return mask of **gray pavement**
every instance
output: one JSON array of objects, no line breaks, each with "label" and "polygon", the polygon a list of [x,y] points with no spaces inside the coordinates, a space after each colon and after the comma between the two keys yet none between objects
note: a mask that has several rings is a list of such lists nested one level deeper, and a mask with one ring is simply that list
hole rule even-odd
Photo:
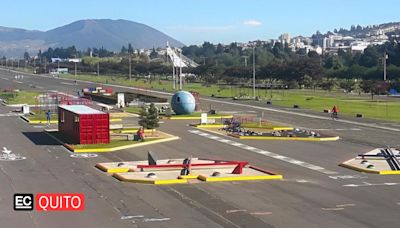
[{"label": "gray pavement", "polygon": [[[262,104],[253,103],[254,107],[223,103],[207,98],[201,102],[204,108],[208,108],[210,104],[218,110],[259,113],[264,112],[264,116],[273,121],[314,129],[325,129],[326,133],[339,135],[342,139],[337,142],[289,142],[246,140],[239,140],[217,135],[216,136],[286,157],[278,159],[190,132],[193,128],[186,126],[191,121],[165,121],[161,126],[161,130],[180,136],[180,140],[111,153],[98,154],[97,158],[71,158],[69,152],[42,133],[42,129],[26,124],[16,116],[0,115],[0,124],[2,131],[0,145],[26,157],[23,161],[0,161],[0,211],[0,219],[4,227],[155,227],[359,227],[399,227],[400,199],[398,195],[400,187],[400,180],[398,176],[382,176],[360,173],[336,166],[341,162],[372,149],[376,146],[399,144],[400,133],[394,130],[378,128],[373,125],[386,126],[363,119],[365,126],[356,124],[311,117],[324,114],[298,110],[285,110],[289,112],[280,112],[263,109]],[[204,183],[188,185],[150,186],[119,182],[94,168],[97,162],[136,160],[146,160],[148,149],[156,152],[160,159],[188,156],[246,160],[252,164],[284,174],[284,181],[261,181],[218,183]],[[86,199],[86,210],[80,213],[62,212],[45,213],[41,212],[15,212],[12,208],[12,195],[17,192],[84,192]],[[0,70],[0,89],[10,85],[21,89],[54,90],[71,93],[91,84],[80,82],[76,85],[63,83],[68,81],[37,76],[25,76],[21,83],[12,82],[14,74]],[[335,174],[327,174],[299,165],[291,163],[294,159],[336,172]],[[10,113],[10,107],[0,107],[0,114]],[[298,112],[307,115],[296,115],[290,112]],[[347,187],[352,183],[359,187]],[[114,87],[122,92],[124,88]]]}]

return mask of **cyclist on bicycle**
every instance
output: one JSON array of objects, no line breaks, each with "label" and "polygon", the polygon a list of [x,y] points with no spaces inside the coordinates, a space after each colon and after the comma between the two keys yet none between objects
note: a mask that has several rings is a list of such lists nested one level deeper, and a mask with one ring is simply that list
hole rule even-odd
[{"label": "cyclist on bicycle", "polygon": [[337,119],[338,117],[339,108],[335,105],[334,105],[331,111],[332,113],[332,117],[333,119]]}]

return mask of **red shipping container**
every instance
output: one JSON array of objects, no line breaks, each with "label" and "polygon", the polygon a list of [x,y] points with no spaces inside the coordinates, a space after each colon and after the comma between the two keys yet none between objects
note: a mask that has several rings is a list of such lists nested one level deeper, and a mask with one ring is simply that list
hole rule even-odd
[{"label": "red shipping container", "polygon": [[110,143],[109,122],[109,114],[100,111],[89,107],[84,105],[60,105],[58,109],[58,124],[59,132],[66,138],[69,143],[74,144],[106,144]]}]

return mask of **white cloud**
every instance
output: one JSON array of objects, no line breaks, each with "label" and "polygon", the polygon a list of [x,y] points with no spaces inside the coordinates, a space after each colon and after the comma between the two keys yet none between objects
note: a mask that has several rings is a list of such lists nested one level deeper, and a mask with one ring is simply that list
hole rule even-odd
[{"label": "white cloud", "polygon": [[167,27],[167,29],[172,30],[182,31],[199,32],[207,32],[211,31],[215,32],[233,30],[234,28],[235,27],[231,25],[228,25],[224,26],[175,26]]},{"label": "white cloud", "polygon": [[253,27],[257,27],[262,25],[262,24],[261,22],[254,19],[250,19],[252,20],[247,20],[242,22],[242,24],[248,26]]}]

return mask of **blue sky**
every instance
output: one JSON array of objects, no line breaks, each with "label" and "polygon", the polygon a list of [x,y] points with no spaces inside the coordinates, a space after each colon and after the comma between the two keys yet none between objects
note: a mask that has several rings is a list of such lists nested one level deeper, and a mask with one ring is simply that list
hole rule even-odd
[{"label": "blue sky", "polygon": [[200,44],[204,41],[210,41],[214,43],[227,43],[235,41],[244,42],[251,40],[277,38],[281,33],[288,32],[293,36],[300,35],[309,36],[317,30],[324,32],[342,27],[349,28],[352,24],[369,25],[396,21],[400,21],[400,1],[396,0],[377,1],[373,0],[295,0],[272,1],[268,0],[108,0],[78,0],[56,1],[43,0],[31,1],[14,0],[1,2],[0,26],[40,30],[44,31],[82,19],[98,19],[103,18],[131,20],[149,25],[187,44]]}]

